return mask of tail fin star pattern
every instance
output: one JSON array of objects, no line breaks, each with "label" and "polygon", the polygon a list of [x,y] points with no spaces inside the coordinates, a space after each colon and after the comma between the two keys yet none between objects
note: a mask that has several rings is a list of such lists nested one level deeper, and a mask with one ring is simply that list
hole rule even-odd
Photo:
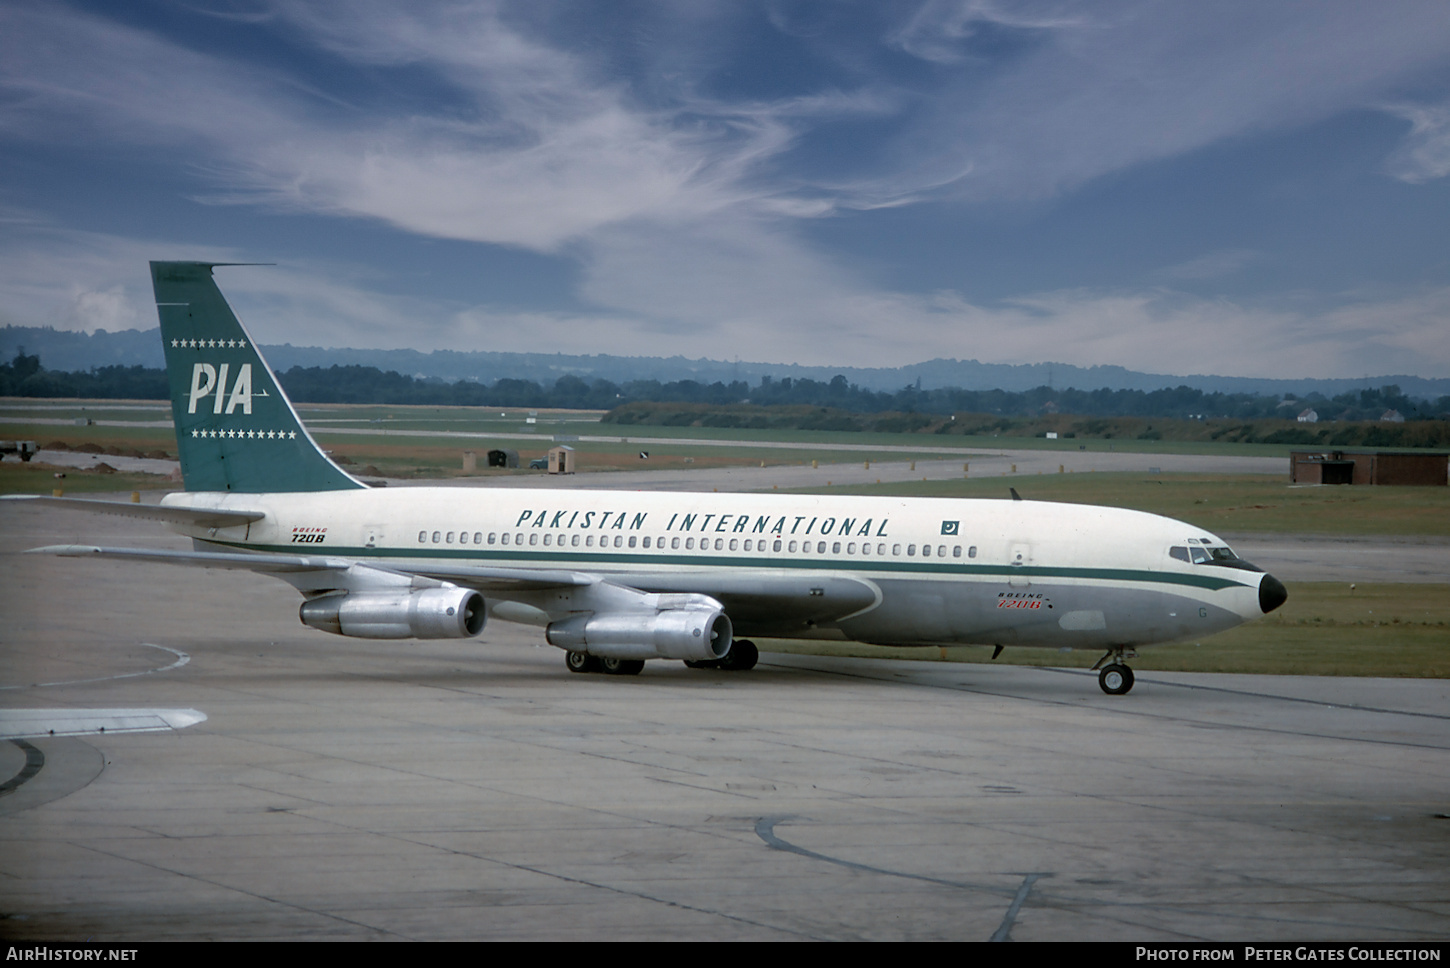
[{"label": "tail fin star pattern", "polygon": [[182,473],[186,490],[246,493],[341,490],[364,487],[324,455],[303,426],[251,338],[231,310],[214,281],[212,271],[216,264],[193,262],[151,262],[151,269],[165,355]]}]

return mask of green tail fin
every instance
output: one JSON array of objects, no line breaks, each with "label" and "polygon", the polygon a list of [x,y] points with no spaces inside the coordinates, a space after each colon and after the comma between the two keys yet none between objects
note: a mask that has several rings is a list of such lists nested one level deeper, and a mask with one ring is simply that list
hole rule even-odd
[{"label": "green tail fin", "polygon": [[252,493],[341,490],[364,487],[325,456],[303,426],[251,338],[234,315],[211,276],[215,264],[191,262],[151,262],[151,268],[172,400],[172,408],[183,479],[187,490]]}]

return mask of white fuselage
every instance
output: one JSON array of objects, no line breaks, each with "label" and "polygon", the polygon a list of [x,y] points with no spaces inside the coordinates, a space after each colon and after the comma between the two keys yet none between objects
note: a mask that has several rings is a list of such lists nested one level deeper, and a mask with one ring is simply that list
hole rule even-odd
[{"label": "white fuselage", "polygon": [[[1215,536],[1180,521],[1123,509],[1023,501],[828,496],[434,487],[272,494],[177,493],[164,499],[169,506],[262,510],[266,517],[247,526],[184,532],[216,549],[340,556],[418,573],[468,566],[586,572],[648,592],[698,592],[723,601],[739,635],[843,638],[884,644],[929,645],[975,644],[1094,648],[1143,645],[1211,634],[1260,615],[1258,570],[1179,560],[1169,550],[1190,544],[1222,546]],[[553,617],[546,594],[492,591],[489,609],[498,618],[547,624]]]}]

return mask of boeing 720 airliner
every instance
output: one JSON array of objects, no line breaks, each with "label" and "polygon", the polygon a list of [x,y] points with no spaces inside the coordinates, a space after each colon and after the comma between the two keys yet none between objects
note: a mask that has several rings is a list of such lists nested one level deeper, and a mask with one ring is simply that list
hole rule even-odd
[{"label": "boeing 720 airliner", "polygon": [[1137,647],[1212,634],[1274,610],[1287,599],[1283,584],[1237,556],[1223,540],[1191,524],[1131,510],[1029,501],[514,489],[372,488],[348,475],[318,448],[213,280],[214,263],[151,263],[185,492],[169,494],[158,507],[49,497],[35,500],[159,520],[195,540],[191,552],[62,545],[36,551],[251,570],[286,580],[302,594],[301,622],[317,630],[368,638],[461,638],[479,635],[488,618],[539,625],[573,672],[638,673],[648,659],[675,659],[697,668],[749,669],[759,654],[747,636],[832,639],[912,646],[1015,646],[1101,650],[1099,685],[1111,695],[1129,692],[1134,676],[1125,662]]}]

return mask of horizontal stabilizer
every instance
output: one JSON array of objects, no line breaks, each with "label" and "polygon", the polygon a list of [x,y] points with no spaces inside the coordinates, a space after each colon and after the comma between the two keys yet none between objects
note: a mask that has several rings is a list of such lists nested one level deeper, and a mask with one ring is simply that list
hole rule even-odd
[{"label": "horizontal stabilizer", "polygon": [[34,501],[39,504],[95,513],[101,513],[139,519],[159,521],[171,524],[186,525],[208,528],[222,528],[244,525],[265,518],[265,513],[257,511],[173,507],[133,503],[35,495],[5,495],[0,500]]}]

